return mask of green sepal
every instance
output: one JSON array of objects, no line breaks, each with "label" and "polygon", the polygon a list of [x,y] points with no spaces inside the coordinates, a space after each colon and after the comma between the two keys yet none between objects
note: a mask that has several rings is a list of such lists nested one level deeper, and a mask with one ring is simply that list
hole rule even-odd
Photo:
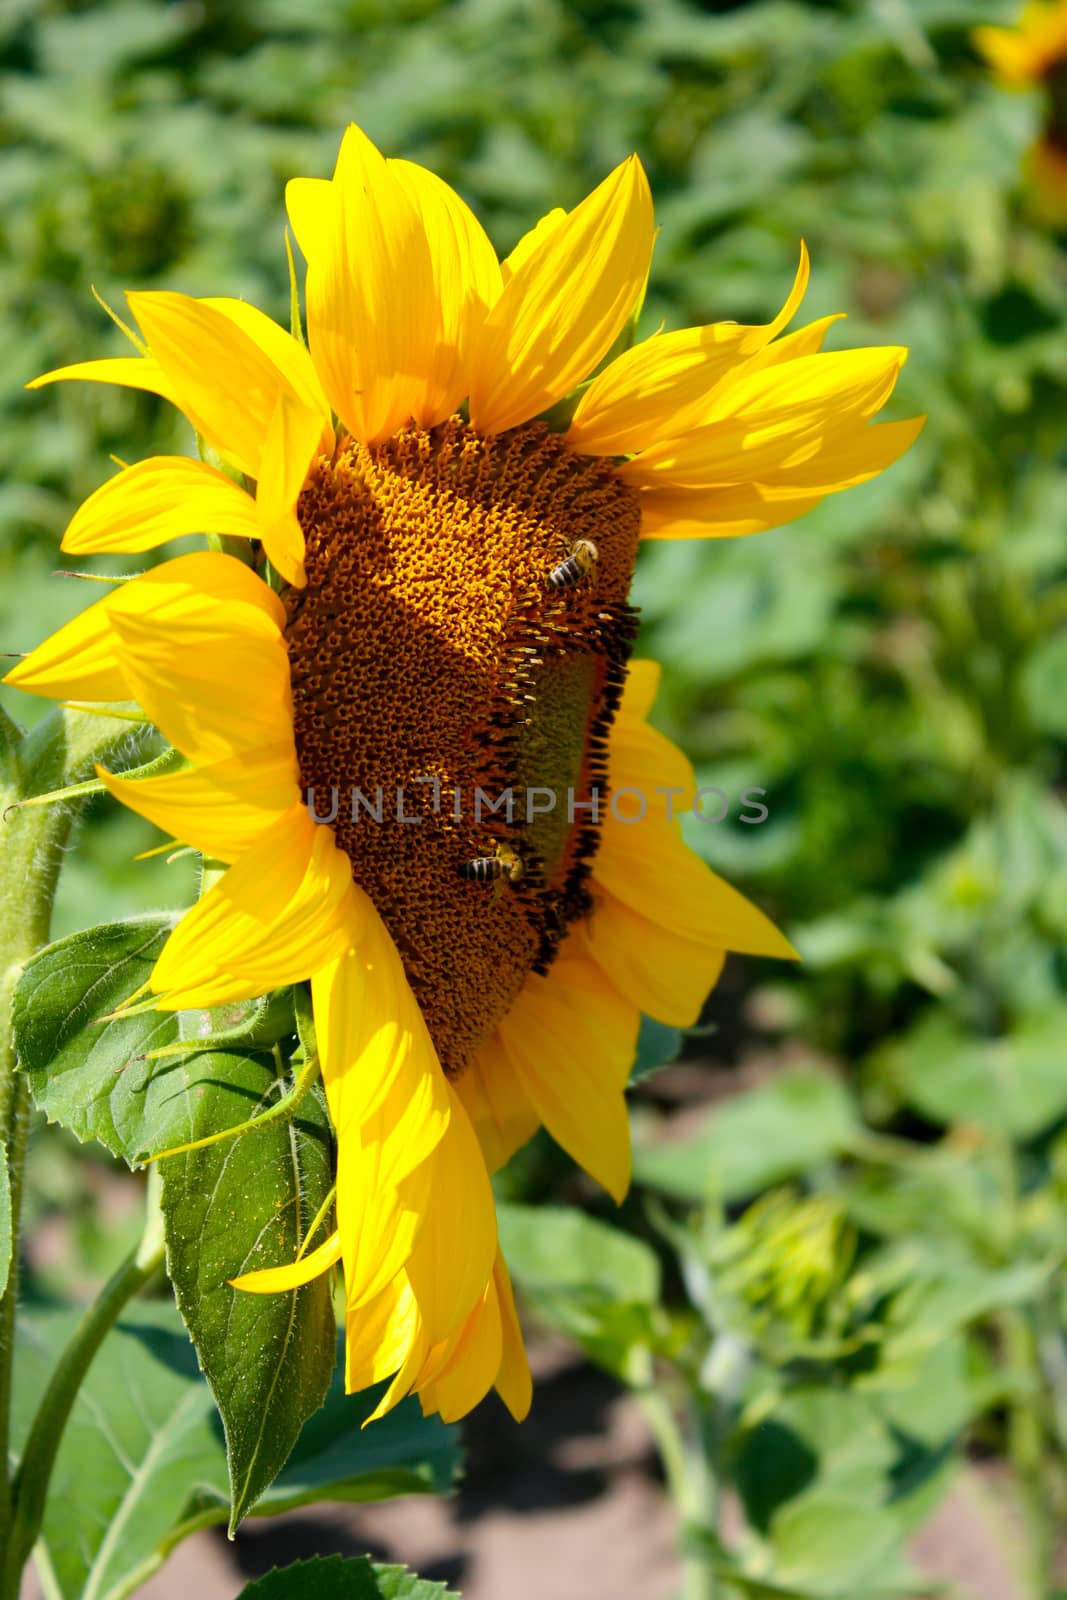
[{"label": "green sepal", "polygon": [[[5,814],[28,808],[81,799],[108,792],[104,783],[95,778],[13,801],[6,807]],[[151,759],[136,767],[122,771],[116,776],[136,780],[159,776],[178,770],[182,764],[180,752],[170,746]]]},{"label": "green sepal", "polygon": [[2,773],[5,785],[16,782],[19,769],[18,752],[25,735],[25,730],[0,707],[0,773]]},{"label": "green sepal", "polygon": [[287,226],[285,230],[285,241],[288,269],[290,296],[290,331],[293,339],[306,348],[306,339],[301,316],[298,282],[290,232]]}]

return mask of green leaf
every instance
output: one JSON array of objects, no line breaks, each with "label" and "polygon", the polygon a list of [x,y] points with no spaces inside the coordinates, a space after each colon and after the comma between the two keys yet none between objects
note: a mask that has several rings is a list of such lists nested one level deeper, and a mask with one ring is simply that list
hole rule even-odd
[{"label": "green leaf", "polygon": [[[159,1565],[175,1525],[189,1509],[195,1484],[225,1483],[225,1452],[207,1388],[198,1377],[195,1355],[171,1305],[147,1303],[130,1307],[98,1352],[76,1400],[57,1457],[45,1513],[42,1542],[59,1593],[67,1600],[116,1600]],[[54,1362],[78,1318],[75,1312],[52,1312],[26,1317],[21,1323],[16,1358],[14,1435],[17,1449],[29,1428],[33,1398],[42,1392]]]},{"label": "green leaf", "polygon": [[812,1488],[842,1487],[877,1502],[884,1494],[898,1450],[871,1402],[851,1390],[836,1391],[810,1384],[796,1387],[778,1401],[773,1410],[742,1432],[737,1445],[736,1478],[749,1520],[762,1531],[769,1527],[780,1509]]},{"label": "green leaf", "polygon": [[[173,1303],[149,1302],[132,1304],[99,1350],[77,1399],[57,1458],[39,1550],[62,1600],[120,1600],[140,1586],[189,1532],[228,1520],[228,1492],[224,1440],[209,1390],[199,1374],[195,1355]],[[371,1501],[390,1495],[448,1491],[458,1468],[457,1434],[435,1418],[423,1419],[417,1401],[408,1400],[364,1431],[360,1426],[377,1404],[378,1391],[346,1398],[339,1371],[325,1405],[303,1432],[287,1468],[257,1505],[255,1516],[274,1515],[314,1501]],[[13,1433],[16,1459],[48,1376],[80,1313],[50,1310],[20,1317],[15,1370]]]},{"label": "green leaf", "polygon": [[1057,738],[1067,737],[1067,699],[1063,691],[1067,676],[1067,631],[1060,631],[1040,641],[1028,660],[1021,676],[1022,693],[1034,727]]},{"label": "green leaf", "polygon": [[785,1506],[774,1519],[770,1538],[774,1557],[773,1576],[779,1584],[819,1596],[837,1596],[854,1600],[858,1591],[867,1590],[888,1595],[898,1592],[886,1579],[886,1568],[901,1542],[900,1530],[889,1512],[858,1497],[841,1493],[812,1493]]},{"label": "green leaf", "polygon": [[[331,1147],[325,1107],[314,1093],[305,1098],[294,1117],[161,1162],[168,1267],[180,1309],[223,1417],[231,1475],[233,1527],[283,1467],[306,1419],[322,1404],[333,1368],[335,1339],[328,1278],[287,1293],[260,1296],[234,1290],[228,1280],[245,1272],[294,1259],[332,1183]],[[286,1079],[276,1054],[253,1049],[203,1050],[205,1037],[252,1040],[287,1030],[292,996],[207,1011],[144,1014],[95,1022],[146,982],[172,925],[171,918],[152,917],[90,929],[48,947],[28,964],[16,992],[16,1038],[39,1106],[81,1138],[95,1137],[127,1162],[237,1126],[267,1107]],[[186,1041],[191,1053],[146,1060],[146,1051]]]},{"label": "green leaf", "polygon": [[[209,1037],[251,1048],[280,1037],[279,1007],[292,1009],[287,990],[278,998],[237,1003],[209,1010],[150,1012],[101,1021],[146,982],[177,917],[155,914],[79,931],[44,948],[27,963],[15,992],[12,1020],[21,1065],[27,1072],[37,1106],[82,1141],[94,1139],[133,1166],[154,1152],[187,1140],[195,1115],[189,1099],[200,1091],[199,1079],[187,1083],[184,1068]],[[147,1060],[146,1052],[187,1041],[189,1055]],[[234,1089],[245,1108],[237,1121],[248,1115],[244,1088]],[[216,1057],[214,1071],[221,1074],[220,1058]]]},{"label": "green leaf", "polygon": [[1013,1035],[995,1040],[974,1039],[941,1014],[933,1016],[884,1054],[909,1104],[937,1123],[970,1122],[1023,1140],[1037,1134],[1067,1112],[1067,1074],[1063,1072],[1062,1043],[1067,1025],[1067,1007],[1060,1006],[1025,1018]]},{"label": "green leaf", "polygon": [[375,1408],[381,1393],[378,1389],[353,1396],[344,1395],[343,1341],[324,1406],[306,1424],[285,1468],[256,1505],[255,1515],[273,1515],[324,1500],[365,1502],[408,1493],[448,1493],[459,1469],[458,1430],[447,1427],[436,1417],[425,1418],[416,1399],[407,1400],[365,1429],[362,1425]]},{"label": "green leaf", "polygon": [[636,1180],[683,1200],[701,1201],[714,1194],[728,1203],[751,1195],[830,1160],[849,1145],[859,1126],[855,1110],[845,1088],[828,1074],[811,1069],[799,1069],[783,1073],[767,1086],[735,1098],[712,1112],[705,1129],[690,1139],[636,1150],[634,1166]]},{"label": "green leaf", "polygon": [[1022,1261],[998,1270],[932,1253],[926,1260],[904,1246],[899,1253],[899,1270],[903,1283],[888,1309],[885,1351],[891,1359],[930,1348],[955,1329],[960,1329],[994,1311],[1035,1300],[1056,1268],[1056,1260]]},{"label": "green leaf", "polygon": [[627,1383],[641,1384],[651,1380],[651,1355],[657,1341],[660,1271],[657,1257],[647,1244],[574,1209],[499,1204],[498,1211],[500,1238],[512,1272],[534,1310],[578,1343],[592,1359]]},{"label": "green leaf", "polygon": [[636,1054],[629,1080],[631,1085],[641,1082],[662,1068],[676,1061],[681,1048],[683,1036],[681,1030],[642,1016]]},{"label": "green leaf", "polygon": [[647,1244],[574,1208],[499,1204],[498,1209],[499,1237],[513,1274],[528,1288],[592,1289],[621,1301],[655,1303],[659,1297],[660,1273],[657,1257]]},{"label": "green leaf", "polygon": [[[334,1365],[335,1335],[329,1276],[322,1275],[300,1289],[263,1296],[231,1288],[230,1280],[240,1274],[294,1260],[332,1185],[331,1143],[325,1106],[314,1091],[303,1100],[295,1117],[162,1161],[163,1205],[168,1267],[179,1307],[216,1400],[225,1429],[232,1496],[231,1532],[284,1466],[305,1421],[323,1404]],[[195,1140],[242,1121],[266,1107],[276,1080],[274,1067],[252,1057],[228,1057],[225,1078],[215,1077],[218,1054],[198,1055],[182,1069],[191,1121],[188,1136]]]},{"label": "green leaf", "polygon": [[0,1297],[5,1292],[11,1265],[13,1249],[11,1218],[11,1203],[9,1174],[6,1147],[0,1142]]},{"label": "green leaf", "polygon": [[237,1600],[459,1600],[458,1596],[442,1584],[420,1579],[402,1567],[378,1565],[363,1557],[347,1559],[334,1555],[297,1562],[283,1569],[277,1569],[244,1587]]}]

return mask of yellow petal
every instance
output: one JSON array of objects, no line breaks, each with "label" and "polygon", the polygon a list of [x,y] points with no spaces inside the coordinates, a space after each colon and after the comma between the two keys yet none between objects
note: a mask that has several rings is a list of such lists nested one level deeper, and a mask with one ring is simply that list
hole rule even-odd
[{"label": "yellow petal", "polygon": [[680,935],[662,921],[653,922],[605,891],[597,889],[593,914],[576,930],[590,954],[617,989],[647,1015],[674,1027],[689,1028],[698,1020],[703,1004],[722,971],[726,952]]},{"label": "yellow petal", "polygon": [[[398,1109],[409,1108],[423,1099],[426,1129],[421,1138],[408,1126],[384,1170],[387,1181],[396,1184],[428,1156],[445,1132],[449,1113],[442,1069],[394,942],[372,901],[358,889],[355,893],[355,933],[349,948],[313,974],[312,992],[317,1038],[330,1113],[339,1140],[385,1138]],[[395,1105],[385,1126],[368,1129],[368,1120],[391,1094]]]},{"label": "yellow petal", "polygon": [[519,269],[562,223],[568,214],[562,207],[555,207],[542,216],[534,227],[526,232],[519,240],[511,252],[501,264],[501,288],[509,283]]},{"label": "yellow petal", "polygon": [[292,742],[288,658],[281,632],[285,611],[278,597],[242,563],[221,554],[199,552],[167,561],[122,585],[50,638],[9,674],[7,681],[32,693],[77,700],[138,701],[146,714],[190,760],[205,762],[223,760],[241,750]]},{"label": "yellow petal", "polygon": [[539,1125],[539,1119],[526,1094],[521,1082],[503,1048],[495,1032],[454,1086],[471,1120],[490,1174],[500,1169],[517,1149],[531,1138]]},{"label": "yellow petal", "polygon": [[352,434],[367,443],[387,437],[412,417],[423,421],[434,371],[438,318],[433,264],[423,221],[401,179],[361,131],[350,125],[344,136],[329,196],[317,189],[307,205],[307,190],[288,188],[293,226],[308,263],[306,296],[309,345],[325,390],[335,410]]},{"label": "yellow petal", "polygon": [[611,790],[635,789],[641,797],[620,797],[618,809],[625,815],[636,815],[643,802],[653,812],[676,815],[691,804],[696,785],[692,767],[682,750],[646,720],[658,690],[660,671],[657,663],[645,661],[631,661],[620,707],[609,733],[608,764]]},{"label": "yellow petal", "polygon": [[779,472],[813,457],[850,424],[856,428],[883,405],[894,385],[905,352],[857,351],[809,356],[757,371],[722,386],[711,400],[704,420],[683,437],[658,443],[619,469],[621,478],[635,486],[694,489],[736,484],[763,484]]},{"label": "yellow petal", "polygon": [[640,719],[645,719],[651,710],[657,696],[663,670],[658,662],[647,659],[631,659],[627,671],[620,708],[620,715]]},{"label": "yellow petal", "polygon": [[140,780],[115,775],[98,766],[97,775],[118,800],[174,837],[219,861],[232,863],[299,800],[295,755],[291,745],[247,753],[229,761]]},{"label": "yellow petal", "polygon": [[207,303],[172,291],[129,292],[127,298],[154,357],[160,363],[177,403],[196,429],[227,461],[252,478],[259,478],[266,433],[281,391],[293,392],[288,380],[260,346],[235,320]]},{"label": "yellow petal", "polygon": [[27,389],[35,389],[58,381],[83,380],[114,384],[146,391],[159,395],[175,405],[180,405],[177,394],[159,362],[152,357],[137,357],[106,358],[73,364],[47,372],[26,385]]},{"label": "yellow petal", "polygon": [[502,1252],[498,1251],[494,1272],[501,1317],[502,1341],[501,1360],[495,1382],[495,1387],[515,1421],[522,1421],[529,1412],[532,1399],[532,1381],[521,1329],[516,1311],[511,1281]]},{"label": "yellow petal", "polygon": [[827,332],[834,323],[844,319],[844,312],[828,315],[789,334],[769,344],[750,359],[745,370],[751,372],[820,352]]},{"label": "yellow petal", "polygon": [[292,742],[288,657],[281,631],[285,611],[279,599],[247,566],[231,557],[209,552],[178,557],[126,584],[108,600],[108,612],[124,677],[147,715],[188,759],[201,764],[224,760],[241,751]]},{"label": "yellow petal", "polygon": [[347,1393],[357,1392],[395,1373],[407,1363],[416,1359],[415,1348],[419,1340],[418,1310],[406,1276],[402,1273],[370,1303],[346,1308],[345,1382]]},{"label": "yellow petal", "polygon": [[982,26],[973,30],[972,40],[993,67],[1002,84],[1011,88],[1023,88],[1040,82],[1067,55],[1067,15],[1058,0],[1029,0],[1023,7],[1017,28]]},{"label": "yellow petal", "polygon": [[502,1356],[502,1331],[500,1310],[495,1281],[491,1276],[481,1300],[471,1313],[468,1322],[449,1359],[427,1390],[419,1389],[425,1415],[438,1412],[445,1422],[456,1422],[474,1408],[494,1384]]},{"label": "yellow petal", "polygon": [[351,878],[347,859],[336,847],[331,830],[314,824],[301,803],[282,814],[183,917],[169,938],[153,969],[152,984],[166,1010],[217,1003],[222,991],[231,999],[250,998],[307,978],[344,948],[351,936]]},{"label": "yellow petal", "polygon": [[452,1109],[444,1075],[393,942],[370,898],[353,888],[353,935],[343,952],[312,974],[317,1039],[330,1113],[338,1139],[337,1210],[345,1251],[346,1294],[352,1306],[369,1301],[404,1267],[426,1218],[435,1179],[437,1149],[447,1131]]},{"label": "yellow petal", "polygon": [[287,211],[294,235],[307,263],[323,254],[332,245],[337,205],[337,195],[332,180],[309,178],[295,178],[288,181],[285,193]]},{"label": "yellow petal", "polygon": [[[646,829],[655,828],[654,840],[665,845],[680,880],[691,869],[697,892],[708,887],[707,869],[687,850],[670,818],[692,805],[695,788],[694,774],[682,751],[644,720],[651,708],[660,680],[656,662],[631,662],[621,707],[610,733],[609,766],[612,792],[630,787],[646,799],[648,819],[627,824],[606,818],[607,844],[594,860],[595,907],[592,915],[570,935],[593,958],[618,990],[648,1015],[675,1026],[691,1027],[721,970],[725,952],[704,929],[696,938],[674,927],[675,905],[670,896],[672,879],[662,885],[662,903],[653,916],[605,890],[601,870],[627,872],[626,854],[638,854],[645,849]],[[675,790],[668,801],[657,789]]]},{"label": "yellow petal", "polygon": [[403,1362],[375,1410],[366,1421],[371,1422],[378,1420],[409,1394],[426,1359],[427,1353],[427,1341],[416,1309],[413,1329],[408,1332],[407,1350]]},{"label": "yellow petal", "polygon": [[641,491],[642,536],[655,538],[742,537],[795,520],[815,507],[826,495],[864,483],[889,467],[910,447],[924,426],[925,417],[905,421],[843,428],[825,435],[814,454],[804,452],[804,459],[777,467],[764,483],[695,490],[648,489]]},{"label": "yellow petal", "polygon": [[396,160],[386,163],[421,218],[429,247],[438,317],[438,326],[428,367],[425,397],[416,415],[425,428],[450,415],[469,391],[472,355],[488,311],[501,292],[501,270],[493,247],[473,212],[448,185],[430,171],[407,161]]},{"label": "yellow petal", "polygon": [[443,1078],[450,1101],[449,1125],[427,1164],[433,1168],[433,1198],[407,1269],[430,1345],[458,1331],[482,1296],[494,1262],[497,1246],[495,1203],[482,1155],[465,1109],[449,1082]]},{"label": "yellow petal", "polygon": [[630,1136],[623,1091],[634,1057],[639,1019],[638,1008],[620,995],[592,962],[562,952],[545,978],[532,974],[500,1029],[505,1049],[520,1076],[529,1099],[552,1137],[621,1204],[630,1176]]},{"label": "yellow petal", "polygon": [[913,444],[925,425],[925,416],[901,421],[868,425],[859,430],[849,430],[829,439],[817,455],[797,465],[784,467],[776,477],[763,486],[770,501],[780,498],[793,498],[799,493],[832,493],[864,483],[894,464]]},{"label": "yellow petal", "polygon": [[255,306],[244,301],[228,297],[206,297],[199,302],[219,312],[231,320],[255,342],[286,380],[295,397],[304,403],[307,409],[319,415],[324,425],[323,451],[327,454],[332,447],[329,404],[309,352],[302,343]]},{"label": "yellow petal", "polygon": [[[374,1136],[370,1131],[339,1145],[337,1174],[338,1192],[338,1218],[342,1236],[347,1304],[353,1309],[370,1305],[404,1274],[432,1204],[432,1161],[425,1161],[397,1185],[378,1180],[383,1166],[390,1166],[391,1154],[404,1145],[404,1126],[415,1124],[411,1114],[403,1125],[399,1116],[394,1119],[387,1136]],[[377,1114],[379,1126],[384,1122],[381,1112]]]},{"label": "yellow petal", "polygon": [[740,417],[764,424],[778,420],[793,422],[799,415],[827,415],[838,418],[847,413],[867,419],[880,409],[891,392],[909,353],[905,347],[878,346],[806,355],[780,362],[758,356],[712,395],[701,423],[706,426]]},{"label": "yellow petal", "polygon": [[682,840],[678,827],[651,813],[642,821],[624,825],[608,814],[602,822],[600,847],[594,862],[595,881],[612,895],[651,922],[658,923],[683,937],[714,948],[795,960],[795,950],[762,912],[708,868]]},{"label": "yellow petal", "polygon": [[272,564],[289,583],[302,587],[306,581],[304,569],[305,539],[296,514],[296,506],[312,463],[321,450],[321,417],[284,390],[279,396],[266,433],[261,471],[257,485],[255,506],[261,540]]},{"label": "yellow petal", "polygon": [[627,788],[636,789],[642,798],[619,796],[618,809],[624,814],[635,814],[643,802],[651,810],[667,811],[668,815],[677,814],[691,803],[696,786],[693,770],[683,752],[660,732],[642,720],[620,714],[610,731],[609,748],[610,787],[613,792]]},{"label": "yellow petal", "polygon": [[650,489],[641,491],[642,538],[664,538],[743,537],[764,531],[798,519],[819,504],[825,495],[799,492],[786,497],[772,496],[762,485],[751,484],[703,490]]},{"label": "yellow petal", "polygon": [[514,270],[486,321],[470,391],[471,424],[483,433],[500,433],[529,419],[570,392],[596,367],[623,327],[646,282],[653,244],[652,202],[643,168],[635,155],[622,164],[560,224],[550,227]]},{"label": "yellow petal", "polygon": [[656,335],[621,355],[593,380],[579,403],[567,435],[568,443],[580,453],[624,456],[684,430],[692,416],[725,373],[770,342],[793,317],[806,289],[811,268],[806,248],[802,244],[800,262],[791,292],[778,315],[767,325],[749,326],[726,322]]},{"label": "yellow petal", "polygon": [[140,552],[151,549],[171,539],[194,533],[215,533],[231,537],[258,538],[254,501],[239,485],[206,464],[183,456],[153,457],[122,470],[90,495],[75,514],[62,540],[62,549],[79,554],[106,551]]},{"label": "yellow petal", "polygon": [[115,594],[109,594],[61,627],[7,673],[4,682],[25,692],[55,699],[123,701],[133,698],[133,691],[123,673],[109,614]]},{"label": "yellow petal", "polygon": [[335,1231],[324,1243],[301,1259],[279,1267],[262,1269],[238,1276],[230,1281],[232,1287],[251,1293],[266,1294],[295,1289],[307,1284],[337,1263],[341,1257],[340,1233]]}]

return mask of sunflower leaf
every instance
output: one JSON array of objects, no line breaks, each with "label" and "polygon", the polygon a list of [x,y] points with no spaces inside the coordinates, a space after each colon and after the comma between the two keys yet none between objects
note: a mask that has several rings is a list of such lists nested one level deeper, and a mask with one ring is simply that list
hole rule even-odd
[{"label": "sunflower leaf", "polygon": [[[50,1574],[49,1593],[66,1600],[123,1600],[146,1581],[178,1543],[198,1528],[225,1523],[230,1509],[223,1434],[187,1335],[173,1303],[144,1302],[131,1304],[101,1346],[76,1401],[57,1459],[36,1559]],[[369,1430],[359,1426],[376,1405],[380,1392],[346,1397],[339,1374],[322,1409],[303,1431],[287,1468],[257,1505],[254,1517],[273,1516],[313,1501],[371,1502],[392,1495],[448,1491],[458,1466],[457,1433],[435,1418],[422,1418],[417,1401],[408,1399]],[[46,1309],[20,1315],[13,1396],[13,1445],[16,1460],[47,1379],[81,1312],[77,1308]],[[408,1591],[383,1588],[382,1594],[407,1598]],[[423,1600],[422,1591],[412,1590],[410,1600]]]},{"label": "sunflower leaf", "polygon": [[[228,1280],[244,1272],[293,1259],[332,1182],[330,1139],[323,1101],[312,1093],[293,1116],[161,1161],[168,1267],[181,1311],[224,1422],[232,1484],[232,1527],[244,1516],[281,1470],[306,1419],[323,1404],[334,1362],[333,1313],[326,1278],[286,1294],[256,1296],[231,1289]],[[221,1135],[268,1109],[285,1084],[285,1054],[256,1047],[265,1034],[277,1038],[293,1027],[290,995],[273,1005],[255,1001],[208,1011],[114,1015],[116,1007],[144,985],[173,924],[171,918],[154,916],[86,930],[48,947],[29,962],[16,991],[15,1022],[19,1052],[38,1106],[82,1140],[95,1138],[133,1166],[172,1147]],[[188,1042],[188,1051],[151,1058],[149,1054]],[[206,1049],[205,1044],[225,1041],[226,1049]]]},{"label": "sunflower leaf", "polygon": [[[168,1268],[181,1312],[224,1421],[231,1486],[231,1533],[285,1465],[305,1421],[323,1405],[336,1356],[330,1284],[325,1276],[293,1291],[260,1296],[233,1289],[228,1281],[241,1274],[293,1260],[332,1184],[331,1146],[325,1107],[314,1091],[302,1100],[297,1115],[161,1162]],[[251,1059],[239,1085],[231,1071],[225,1083],[209,1076],[216,1053],[195,1058],[208,1068],[197,1097],[191,1097],[193,1139],[209,1136],[266,1108],[275,1074]],[[248,1096],[235,1119],[232,1095],[236,1087]]]},{"label": "sunflower leaf", "polygon": [[514,1278],[528,1303],[548,1322],[577,1342],[592,1359],[625,1382],[638,1385],[650,1382],[652,1353],[660,1343],[660,1319],[656,1309],[660,1293],[660,1266],[654,1251],[643,1241],[574,1208],[501,1204],[497,1206],[500,1237]]},{"label": "sunflower leaf", "polygon": [[633,1086],[644,1081],[675,1061],[679,1055],[683,1040],[682,1032],[678,1029],[642,1015],[635,1060],[630,1072],[629,1085]]},{"label": "sunflower leaf", "polygon": [[347,1559],[335,1555],[300,1561],[271,1572],[246,1586],[240,1593],[237,1600],[459,1600],[458,1596],[443,1584],[421,1579],[403,1567],[373,1563],[365,1557]]},{"label": "sunflower leaf", "polygon": [[858,1128],[855,1109],[845,1088],[832,1076],[815,1068],[799,1067],[710,1111],[703,1127],[688,1138],[660,1146],[638,1147],[633,1158],[636,1181],[680,1200],[700,1201],[713,1194],[728,1202],[739,1200],[832,1159],[839,1151],[847,1149]]},{"label": "sunflower leaf", "polygon": [[[80,931],[45,947],[26,964],[15,993],[12,1020],[20,1060],[39,1108],[83,1142],[94,1138],[131,1165],[192,1136],[193,1104],[207,1070],[201,1054],[209,1041],[237,1054],[214,1058],[210,1070],[216,1079],[231,1060],[239,1077],[246,1052],[275,1042],[294,1028],[289,994],[203,1010],[114,1015],[116,1009],[145,983],[174,923],[174,916],[154,914]],[[246,1089],[234,1087],[233,1122],[248,1116]],[[271,1057],[263,1053],[264,1069],[275,1075]],[[162,1048],[169,1054],[153,1061],[148,1053]],[[185,1042],[186,1052],[169,1052]]]}]

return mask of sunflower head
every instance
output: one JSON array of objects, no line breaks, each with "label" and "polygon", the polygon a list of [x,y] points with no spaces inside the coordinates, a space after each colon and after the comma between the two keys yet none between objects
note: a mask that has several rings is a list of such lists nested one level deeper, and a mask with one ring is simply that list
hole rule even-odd
[{"label": "sunflower head", "polygon": [[[625,1091],[642,1012],[678,1027],[693,1024],[729,950],[792,957],[788,941],[684,846],[675,815],[696,787],[686,758],[648,723],[659,672],[631,656],[637,622],[627,598],[640,539],[749,534],[786,522],[890,465],[917,435],[921,419],[874,424],[906,357],[900,348],[822,351],[833,316],[786,334],[808,283],[807,251],[781,312],[767,324],[712,323],[621,348],[644,293],[655,238],[648,184],[637,157],[628,158],[573,210],[550,212],[502,262],[464,200],[427,170],[383,157],[357,128],[348,129],[332,179],[296,178],[286,192],[291,223],[305,258],[308,347],[243,301],[131,293],[138,356],[77,364],[41,378],[113,381],[157,392],[178,406],[223,469],[183,455],[124,467],[76,512],[63,541],[67,551],[146,551],[183,534],[212,534],[216,548],[150,566],[41,645],[7,679],[28,691],[91,704],[133,702],[187,760],[185,770],[140,780],[100,774],[120,800],[228,869],[175,928],[151,975],[160,1007],[212,1006],[309,981],[322,1071],[337,1144],[337,1231],[299,1261],[235,1280],[252,1293],[289,1289],[341,1261],[345,1275],[348,1387],[391,1379],[380,1410],[414,1389],[427,1409],[459,1417],[494,1384],[517,1416],[529,1405],[529,1380],[487,1178],[542,1124],[617,1200],[630,1179]],[[246,543],[248,563],[218,551],[219,537]]]},{"label": "sunflower head", "polygon": [[[351,441],[313,467],[299,502],[307,583],[284,590],[296,750],[304,796],[330,796],[334,833],[358,883],[375,899],[396,942],[445,1070],[458,1077],[505,1015],[531,972],[547,973],[569,927],[592,909],[588,881],[599,838],[596,795],[607,797],[607,735],[620,697],[635,627],[627,597],[640,528],[637,497],[601,459],[574,456],[561,438],[535,422],[487,439],[457,417],[426,431],[410,424],[379,445]],[[595,537],[596,561],[580,581],[557,587],[549,580]],[[470,870],[505,846],[511,855],[508,874]]]},{"label": "sunflower head", "polygon": [[1033,211],[1041,219],[1054,225],[1067,225],[1067,0],[1032,0],[1024,8],[1016,28],[986,26],[974,30],[974,42],[991,65],[1000,84],[1011,89],[1041,88],[1044,98],[1044,118],[1041,132],[1026,153],[1023,172]]},{"label": "sunflower head", "polygon": [[1006,87],[1023,88],[1038,84],[1047,84],[1058,75],[1067,59],[1067,3],[1063,0],[1029,0],[1024,6],[1018,22],[1014,27],[985,25],[975,29],[972,36],[976,46],[990,64],[1000,82]]}]

